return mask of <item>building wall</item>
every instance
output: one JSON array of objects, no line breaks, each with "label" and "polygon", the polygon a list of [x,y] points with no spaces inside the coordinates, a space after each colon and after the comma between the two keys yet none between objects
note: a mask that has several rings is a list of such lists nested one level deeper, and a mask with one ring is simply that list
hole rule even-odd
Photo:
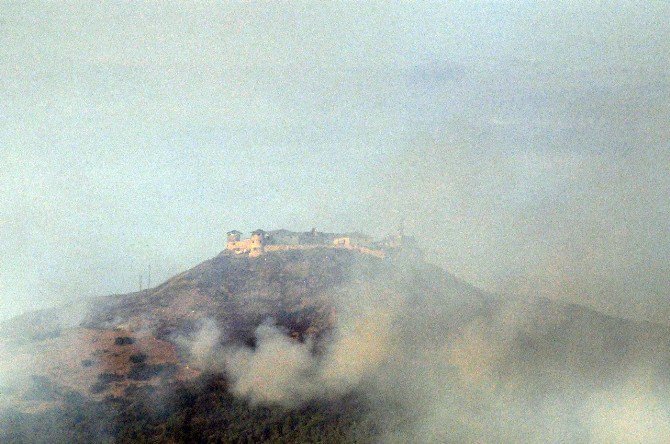
[{"label": "building wall", "polygon": [[227,244],[227,250],[233,251],[237,254],[246,253],[250,251],[251,247],[251,239],[244,239],[246,240],[234,241],[229,241]]},{"label": "building wall", "polygon": [[262,234],[253,234],[249,240],[249,249],[250,247],[249,256],[252,257],[258,257],[264,253],[264,238]]},{"label": "building wall", "polygon": [[306,250],[319,249],[341,249],[354,250],[364,254],[366,254],[381,258],[385,258],[386,254],[383,250],[378,250],[360,246],[356,246],[349,244],[348,246],[336,245],[269,245],[264,247],[264,251],[268,252],[279,251]]},{"label": "building wall", "polygon": [[342,247],[347,248],[351,247],[351,239],[348,237],[341,237],[333,240],[333,245],[337,247]]},{"label": "building wall", "polygon": [[265,252],[276,251],[280,251],[301,250],[306,250],[320,248],[324,247],[320,245],[308,245],[291,244],[287,245],[268,245],[264,247]]},{"label": "building wall", "polygon": [[237,242],[241,240],[240,238],[240,234],[239,233],[235,233],[233,234],[229,234],[227,237],[228,242]]},{"label": "building wall", "polygon": [[266,252],[278,251],[301,250],[307,250],[320,248],[331,249],[341,249],[354,250],[364,254],[370,255],[381,258],[386,257],[386,253],[383,248],[372,248],[354,244],[349,237],[345,237],[335,238],[331,244],[316,244],[312,243],[304,244],[270,244],[266,245],[265,240],[263,235],[253,234],[250,239],[240,240],[235,240],[229,239],[226,249],[237,254],[247,254],[251,257],[257,257],[262,255]]}]

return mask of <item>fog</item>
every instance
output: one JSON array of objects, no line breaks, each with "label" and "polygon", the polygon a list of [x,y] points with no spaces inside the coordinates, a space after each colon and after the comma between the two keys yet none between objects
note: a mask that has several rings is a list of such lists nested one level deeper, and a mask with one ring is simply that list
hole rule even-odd
[{"label": "fog", "polygon": [[232,344],[224,333],[229,327],[206,319],[196,334],[182,343],[188,347],[194,364],[225,373],[232,383],[231,392],[255,405],[278,406],[294,409],[317,401],[332,400],[356,392],[369,406],[367,419],[380,426],[373,440],[379,442],[663,442],[670,436],[670,408],[663,387],[668,385],[666,337],[623,322],[557,306],[548,309],[540,303],[521,300],[500,302],[489,314],[479,301],[476,291],[454,284],[435,284],[433,291],[427,291],[425,276],[412,265],[391,279],[385,274],[382,283],[365,280],[331,291],[326,299],[336,307],[337,319],[332,332],[317,344],[310,337],[299,343],[269,317],[255,331],[256,347]]},{"label": "fog", "polygon": [[[133,292],[150,277],[154,285],[222,251],[226,230],[278,229],[364,232],[379,237],[403,224],[405,233],[415,236],[428,261],[507,301],[548,299],[587,306],[608,315],[670,325],[670,73],[670,5],[662,2],[623,2],[615,5],[478,2],[383,4],[267,4],[242,2],[169,5],[148,3],[90,5],[16,1],[0,7],[0,321],[34,310],[97,296]],[[509,354],[530,323],[541,330],[562,327],[563,313],[550,323],[535,305],[505,306],[490,319],[474,316],[458,335],[437,335],[398,289],[352,288],[332,295],[338,309],[337,326],[325,343],[296,342],[270,317],[256,330],[257,348],[226,344],[226,330],[209,319],[194,337],[177,338],[191,353],[193,365],[227,372],[235,395],[257,405],[297,406],[359,390],[395,433],[379,440],[516,440],[543,437],[602,442],[660,442],[670,434],[667,400],[658,394],[664,367],[646,354],[640,362],[626,354],[620,378],[607,387],[590,382],[597,368],[558,376],[559,389],[525,397],[517,395],[523,379]],[[30,358],[0,348],[0,386],[20,376],[15,370]],[[662,357],[665,342],[621,333],[634,347],[657,347]],[[571,339],[607,343],[581,324]],[[553,371],[551,364],[533,363],[524,368],[544,376]],[[454,322],[449,308],[433,314],[436,324]],[[407,337],[425,338],[408,345]]]},{"label": "fog", "polygon": [[479,4],[331,5],[265,5],[244,3],[183,5],[68,5],[17,2],[2,7],[0,34],[0,160],[2,164],[0,317],[81,297],[136,290],[139,276],[151,265],[156,283],[221,250],[227,229],[281,228],[365,231],[377,235],[394,229],[401,219],[433,254],[433,260],[476,284],[494,290],[533,292],[585,303],[619,314],[667,318],[668,270],[668,119],[670,38],[667,5],[661,2],[596,5],[584,2],[561,6],[488,2]]}]

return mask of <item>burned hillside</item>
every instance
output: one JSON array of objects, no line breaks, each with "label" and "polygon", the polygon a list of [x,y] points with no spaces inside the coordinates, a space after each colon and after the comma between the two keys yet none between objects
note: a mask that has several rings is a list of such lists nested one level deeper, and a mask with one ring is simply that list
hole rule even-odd
[{"label": "burned hillside", "polygon": [[[664,408],[655,403],[670,384],[670,333],[666,327],[609,317],[583,307],[549,301],[483,293],[430,263],[400,256],[385,259],[346,249],[313,249],[301,251],[275,251],[256,258],[224,252],[150,290],[96,299],[79,316],[64,316],[72,307],[20,318],[3,326],[3,352],[16,358],[12,365],[4,364],[5,386],[0,397],[6,413],[7,437],[22,442],[28,432],[56,419],[77,424],[55,440],[84,439],[100,427],[92,417],[74,415],[85,404],[105,417],[104,437],[110,440],[174,440],[210,439],[311,440],[317,435],[333,443],[361,437],[380,441],[474,439],[491,436],[493,426],[512,417],[524,419],[500,437],[523,440],[551,433],[559,439],[581,440],[596,432],[593,423],[605,406],[588,404],[585,400],[628,396],[636,385],[645,409]],[[234,420],[230,412],[246,411],[262,428]],[[160,400],[153,406],[140,399],[144,392]],[[439,425],[422,422],[439,410]],[[205,412],[202,402],[211,404],[218,416]],[[187,398],[175,402],[174,389]],[[295,428],[280,426],[286,420]]]}]

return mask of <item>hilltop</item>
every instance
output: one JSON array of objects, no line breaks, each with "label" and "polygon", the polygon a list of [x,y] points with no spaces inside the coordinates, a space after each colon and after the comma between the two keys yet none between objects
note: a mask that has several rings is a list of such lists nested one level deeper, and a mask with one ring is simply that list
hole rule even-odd
[{"label": "hilltop", "polygon": [[[0,404],[11,410],[4,420],[5,439],[25,439],[27,433],[47,433],[56,441],[153,439],[183,441],[244,439],[293,441],[323,439],[331,442],[378,439],[385,430],[394,430],[394,439],[421,436],[466,439],[490,436],[491,430],[474,418],[532,417],[532,407],[560,409],[561,421],[571,422],[571,410],[584,409],[578,393],[597,393],[624,386],[641,374],[646,378],[644,395],[652,398],[670,382],[670,331],[665,327],[609,317],[581,306],[560,304],[543,299],[526,300],[484,293],[414,255],[399,254],[382,258],[349,248],[278,249],[254,258],[227,250],[157,286],[141,292],[97,298],[86,303],[27,315],[0,325],[2,395]],[[549,426],[528,420],[523,428],[504,431],[504,438],[524,439]],[[579,423],[553,432],[572,440],[589,436],[591,425]],[[435,429],[424,424],[437,401],[450,419]],[[76,416],[83,407],[96,415]],[[147,403],[148,397],[162,400],[158,405]],[[294,425],[283,429],[285,420]]]},{"label": "hilltop", "polygon": [[[334,292],[360,285],[393,286],[404,276],[396,263],[348,249],[309,249],[271,252],[260,258],[252,258],[224,251],[215,257],[171,278],[157,287],[134,293],[97,298],[86,303],[28,314],[0,325],[0,337],[4,337],[6,347],[27,347],[38,346],[46,364],[44,370],[38,366],[32,370],[70,388],[90,392],[90,387],[97,387],[92,394],[99,398],[111,391],[116,394],[137,381],[126,377],[133,366],[130,357],[141,352],[148,356],[144,361],[170,367],[172,376],[185,379],[199,375],[199,370],[186,370],[184,364],[189,360],[179,341],[196,333],[206,319],[226,329],[227,341],[242,344],[253,344],[255,329],[269,318],[295,340],[316,339],[330,331],[336,322]],[[452,304],[483,303],[487,297],[428,263],[412,265],[412,272],[423,276],[422,284],[434,287],[457,287],[469,296]],[[118,375],[109,379],[104,391],[94,382],[99,373]],[[412,288],[417,297],[421,287]],[[55,366],[54,360],[67,360]]]}]

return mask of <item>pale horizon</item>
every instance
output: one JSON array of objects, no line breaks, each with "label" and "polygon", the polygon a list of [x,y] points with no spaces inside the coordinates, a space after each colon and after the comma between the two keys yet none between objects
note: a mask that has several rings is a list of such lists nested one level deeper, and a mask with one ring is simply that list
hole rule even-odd
[{"label": "pale horizon", "polygon": [[139,275],[151,265],[154,284],[215,255],[225,247],[225,231],[234,228],[246,232],[256,228],[388,233],[404,218],[407,231],[431,254],[429,260],[484,290],[542,296],[587,305],[610,314],[662,321],[670,314],[670,166],[668,123],[670,116],[670,6],[661,2],[607,7],[583,2],[570,5],[484,3],[340,4],[105,4],[6,3],[0,13],[0,189],[4,190],[0,208],[0,319],[78,298],[135,291]]}]

